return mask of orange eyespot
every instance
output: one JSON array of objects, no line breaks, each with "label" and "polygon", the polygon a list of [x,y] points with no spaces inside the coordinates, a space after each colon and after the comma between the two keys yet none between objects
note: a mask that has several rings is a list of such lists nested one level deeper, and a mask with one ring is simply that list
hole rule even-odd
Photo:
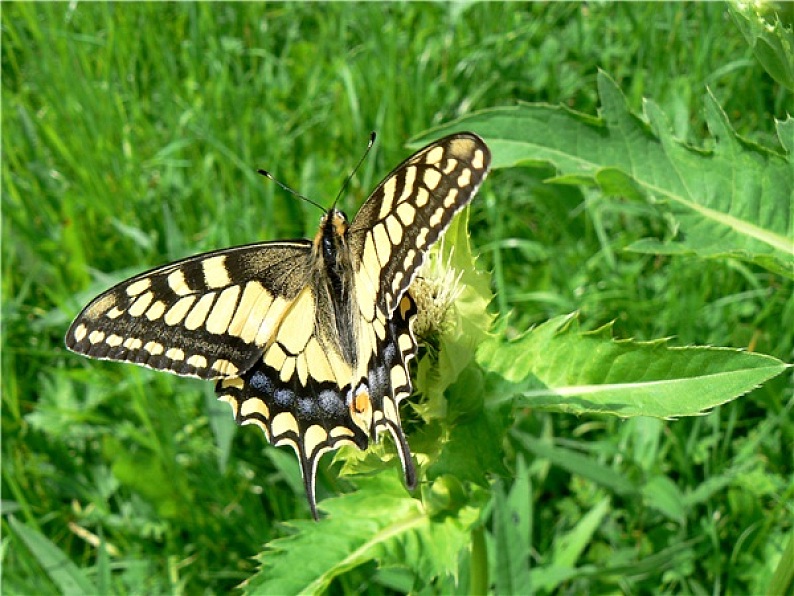
[{"label": "orange eyespot", "polygon": [[355,412],[359,414],[362,414],[368,411],[370,407],[370,398],[369,394],[365,389],[357,393],[353,401],[352,406]]}]

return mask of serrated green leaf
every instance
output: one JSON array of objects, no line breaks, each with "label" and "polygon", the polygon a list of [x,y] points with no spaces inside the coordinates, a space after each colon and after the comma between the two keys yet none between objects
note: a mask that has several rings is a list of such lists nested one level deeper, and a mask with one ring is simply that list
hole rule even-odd
[{"label": "serrated green leaf", "polygon": [[62,594],[95,594],[99,593],[96,587],[81,569],[76,566],[62,550],[40,532],[18,521],[14,516],[10,516],[8,520],[10,526],[27,547],[46,573]]},{"label": "serrated green leaf", "polygon": [[612,339],[610,325],[591,332],[580,332],[573,314],[552,319],[513,342],[504,343],[494,338],[481,345],[477,360],[485,370],[498,374],[509,383],[499,389],[502,395],[489,403],[494,404],[508,400],[517,405],[577,413],[610,413],[625,417],[636,416],[671,417],[701,414],[744,394],[785,370],[789,366],[772,357],[728,348],[691,347],[677,348],[668,346],[666,340],[646,342]]},{"label": "serrated green leaf", "polygon": [[464,128],[472,130],[484,137],[492,151],[494,168],[513,166],[529,162],[551,163],[566,180],[589,180],[600,185],[605,192],[617,192],[630,197],[640,193],[649,199],[666,203],[677,218],[678,235],[670,246],[650,239],[632,246],[632,250],[645,252],[688,253],[708,257],[727,256],[752,262],[779,274],[794,278],[794,166],[789,144],[783,143],[788,153],[771,151],[738,136],[712,94],[705,95],[705,116],[714,137],[711,150],[690,147],[673,138],[667,118],[651,100],[645,103],[646,122],[629,112],[623,94],[604,72],[598,74],[598,86],[602,104],[602,118],[593,118],[561,107],[533,104],[483,111],[434,130],[433,135]]},{"label": "serrated green leaf", "polygon": [[770,76],[776,81],[794,92],[794,33],[790,27],[785,27],[776,15],[774,24],[768,23],[758,11],[760,7],[757,3],[734,3],[728,5],[728,10],[734,22],[742,33],[759,62]]},{"label": "serrated green leaf", "polygon": [[300,520],[287,524],[294,534],[270,542],[267,549],[257,557],[262,565],[260,571],[243,584],[247,594],[276,594],[319,593],[324,591],[335,577],[366,562],[374,560],[382,567],[401,565],[411,569],[417,578],[427,581],[442,575],[456,575],[459,552],[468,545],[470,529],[478,518],[478,510],[471,507],[460,509],[456,515],[436,519],[429,517],[418,500],[411,497],[394,474],[382,474],[376,477],[358,480],[360,491],[324,501],[319,506],[327,515],[318,523]]}]

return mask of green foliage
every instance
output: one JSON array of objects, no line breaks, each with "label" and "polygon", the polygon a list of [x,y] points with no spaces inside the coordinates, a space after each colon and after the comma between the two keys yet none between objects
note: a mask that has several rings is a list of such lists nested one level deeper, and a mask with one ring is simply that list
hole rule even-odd
[{"label": "green foliage", "polygon": [[[767,4],[760,8],[712,4],[57,4],[13,3],[3,8],[2,389],[3,593],[108,593],[247,592],[634,593],[789,593],[793,578],[794,432],[791,369],[794,321],[794,121],[791,117],[792,6]],[[401,485],[393,446],[387,439],[364,453],[349,448],[321,461],[318,482],[321,522],[309,522],[299,470],[292,453],[269,447],[255,428],[237,429],[207,384],[117,364],[88,362],[64,351],[62,334],[81,305],[116,281],[160,263],[225,245],[314,234],[318,214],[254,174],[260,166],[324,205],[330,203],[374,128],[379,142],[339,203],[351,214],[380,177],[423,140],[466,127],[482,134],[493,150],[495,167],[468,213],[458,219],[434,254],[426,277],[461,281],[459,299],[425,341],[414,369],[417,394],[401,411],[422,482],[412,495]]]},{"label": "green foliage", "polygon": [[417,588],[421,588],[439,575],[457,576],[458,553],[468,545],[470,529],[477,520],[477,509],[471,506],[458,510],[454,516],[444,515],[430,516],[417,499],[411,498],[394,474],[359,480],[360,491],[324,501],[321,508],[327,514],[318,524],[311,521],[294,521],[287,526],[296,533],[270,543],[267,550],[258,556],[263,568],[245,584],[245,592],[267,594],[315,593],[325,591],[334,577],[372,560],[386,566],[400,565],[410,570]]},{"label": "green foliage", "polygon": [[98,593],[97,588],[86,575],[69,559],[67,555],[52,542],[38,531],[19,522],[14,516],[10,516],[8,520],[9,526],[30,551],[33,556],[47,572],[49,578],[62,594],[81,594]]},{"label": "green foliage", "polygon": [[755,57],[771,77],[790,91],[794,91],[794,64],[791,59],[794,49],[794,28],[790,26],[785,26],[778,17],[774,15],[774,25],[768,23],[765,19],[765,15],[759,14],[762,5],[745,5],[735,4],[730,7],[730,14],[736,24],[753,50]]},{"label": "green foliage", "polygon": [[[706,96],[706,121],[715,138],[714,146],[708,151],[683,145],[671,136],[669,122],[656,104],[646,99],[645,110],[649,125],[628,112],[625,99],[609,76],[600,73],[598,79],[603,118],[596,119],[561,108],[531,105],[495,109],[472,115],[435,130],[434,135],[462,128],[471,129],[487,139],[494,153],[494,167],[507,167],[522,163],[551,163],[560,173],[548,182],[580,185],[595,184],[604,194],[632,199],[649,198],[666,203],[675,224],[665,240],[644,239],[630,245],[627,249],[654,254],[692,254],[704,257],[732,257],[753,262],[782,275],[794,276],[791,264],[794,257],[794,168],[790,154],[775,153],[738,137],[712,94]],[[786,141],[794,122],[791,118],[776,125],[782,146],[790,149],[791,143]]]},{"label": "green foliage", "polygon": [[664,339],[649,342],[615,341],[611,338],[611,326],[584,333],[580,332],[574,318],[561,316],[536,328],[520,339],[506,345],[494,340],[482,345],[477,358],[483,367],[516,385],[498,384],[499,401],[508,400],[520,406],[554,409],[574,413],[608,413],[624,417],[639,416],[674,417],[700,414],[748,392],[787,369],[787,365],[772,357],[732,349],[699,347],[671,348]]}]

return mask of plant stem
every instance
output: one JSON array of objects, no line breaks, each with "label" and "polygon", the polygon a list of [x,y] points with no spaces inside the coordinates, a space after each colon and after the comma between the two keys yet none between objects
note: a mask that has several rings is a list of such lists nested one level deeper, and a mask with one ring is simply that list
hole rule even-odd
[{"label": "plant stem", "polygon": [[488,573],[487,550],[484,527],[480,524],[473,529],[471,534],[472,538],[472,546],[470,568],[470,593],[473,595],[482,595],[487,594],[488,584]]}]

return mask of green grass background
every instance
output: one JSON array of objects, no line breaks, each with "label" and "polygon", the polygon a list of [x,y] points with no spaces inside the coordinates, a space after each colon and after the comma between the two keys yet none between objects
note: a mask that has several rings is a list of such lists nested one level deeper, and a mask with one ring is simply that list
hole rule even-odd
[{"label": "green grass background", "polygon": [[[62,339],[69,322],[88,299],[128,275],[189,254],[245,242],[313,234],[319,213],[255,174],[260,167],[320,203],[329,205],[375,129],[379,141],[342,199],[342,207],[352,214],[380,178],[407,155],[409,137],[474,110],[524,101],[560,103],[593,115],[598,110],[595,75],[601,68],[618,82],[636,112],[650,96],[668,113],[677,136],[699,145],[709,143],[700,109],[708,85],[741,135],[775,147],[773,121],[791,111],[791,96],[766,76],[721,4],[153,4],[13,3],[2,6],[3,353],[2,402],[3,592],[48,593],[56,588],[6,522],[10,514],[44,534],[92,577],[98,572],[97,549],[74,530],[77,524],[112,544],[110,585],[119,593],[226,591],[251,575],[262,544],[283,533],[278,521],[308,515],[294,463],[250,427],[236,433],[230,453],[219,453],[214,437],[229,430],[228,412],[214,409],[211,385],[118,364],[91,362],[66,352]],[[619,336],[643,339],[673,336],[675,343],[748,347],[790,361],[793,335],[780,329],[792,320],[791,287],[765,271],[727,260],[703,261],[622,253],[621,248],[663,226],[649,207],[541,183],[552,171],[527,168],[493,173],[472,207],[471,227],[479,264],[493,273],[496,311],[512,335],[558,314],[580,309],[584,327],[594,328],[614,319]],[[793,517],[791,380],[784,376],[705,417],[665,423],[536,413],[516,421],[525,430],[558,438],[630,474],[630,460],[652,453],[656,464],[694,504],[680,515],[664,515],[638,500],[618,499],[584,558],[595,567],[625,563],[634,571],[621,578],[592,575],[564,584],[566,591],[745,593],[773,568]],[[529,473],[545,478],[535,490],[534,557],[539,561],[594,501],[592,486],[586,481],[534,459]],[[383,592],[396,586],[371,566],[337,579],[333,590]],[[324,458],[319,498],[345,489]],[[641,566],[638,562],[674,544],[690,544],[684,555]],[[653,446],[628,442],[628,425],[648,424]],[[752,451],[737,467],[737,454]]]}]

